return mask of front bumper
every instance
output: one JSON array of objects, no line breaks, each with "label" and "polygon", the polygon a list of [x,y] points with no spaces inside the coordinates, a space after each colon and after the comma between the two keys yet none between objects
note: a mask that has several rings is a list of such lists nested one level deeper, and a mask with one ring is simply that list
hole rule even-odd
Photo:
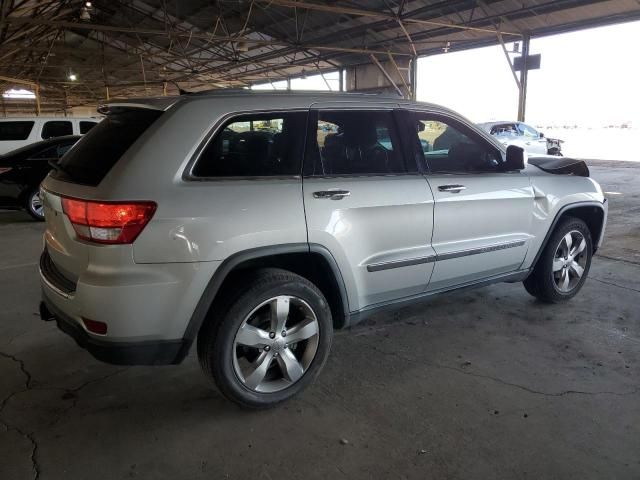
[{"label": "front bumper", "polygon": [[88,351],[92,356],[101,361],[112,364],[121,365],[167,365],[180,363],[188,352],[190,343],[183,340],[167,341],[121,342],[105,341],[89,335],[79,324],[55,306],[43,292],[40,308],[41,319],[47,321],[55,320],[59,329],[73,338],[80,347]]}]

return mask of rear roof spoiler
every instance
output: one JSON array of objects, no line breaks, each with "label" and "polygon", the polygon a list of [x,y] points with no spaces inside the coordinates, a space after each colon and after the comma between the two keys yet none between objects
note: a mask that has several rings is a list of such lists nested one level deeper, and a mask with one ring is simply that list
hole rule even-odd
[{"label": "rear roof spoiler", "polygon": [[180,97],[175,96],[173,97],[158,97],[136,98],[128,100],[117,100],[99,105],[97,109],[98,112],[105,115],[119,110],[128,109],[148,109],[161,111],[165,111],[177,102]]}]

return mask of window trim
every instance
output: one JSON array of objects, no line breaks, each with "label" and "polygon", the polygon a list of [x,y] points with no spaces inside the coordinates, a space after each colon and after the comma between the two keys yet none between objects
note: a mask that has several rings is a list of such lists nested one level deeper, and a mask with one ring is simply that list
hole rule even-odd
[{"label": "window trim", "polygon": [[[211,177],[199,176],[194,175],[193,171],[203,152],[222,130],[225,125],[232,119],[248,115],[275,114],[303,113],[307,115],[307,120],[309,115],[309,109],[305,108],[297,108],[293,109],[243,110],[226,113],[218,118],[209,129],[196,148],[183,171],[181,177],[184,182],[208,182],[235,181],[282,180],[301,179],[304,160],[304,153],[306,150],[306,143],[307,133],[305,129],[302,150],[303,158],[300,164],[300,173],[293,175],[273,175],[251,176],[215,176]],[[308,126],[308,120],[304,124]]]},{"label": "window trim", "polygon": [[[398,108],[397,104],[392,108],[387,108],[360,106],[354,105],[347,108],[342,108],[338,106],[310,108],[308,118],[302,169],[303,178],[318,179],[353,178],[386,177],[412,176],[421,175],[420,165],[416,165],[416,171],[409,171],[409,158],[407,155],[410,147],[407,144],[403,130],[404,125],[400,122],[404,109]],[[391,114],[395,135],[399,141],[398,151],[401,156],[406,171],[401,173],[379,173],[327,174],[311,174],[306,171],[310,163],[308,159],[308,154],[312,144],[317,142],[317,127],[319,112],[329,112],[386,112]]]},{"label": "window trim", "polygon": [[[410,124],[410,115],[419,114],[429,115],[435,117],[436,122],[438,117],[442,118],[443,123],[451,122],[453,126],[460,129],[463,134],[495,150],[504,160],[505,156],[505,152],[493,143],[493,140],[489,141],[484,136],[462,120],[444,112],[432,111],[408,108],[404,110],[409,114],[407,118]],[[425,176],[438,175],[481,175],[501,173],[513,173],[509,171],[489,171],[467,172],[445,172],[433,171],[421,148],[417,148],[418,156],[422,158],[423,167]],[[417,145],[412,146],[415,149]]]}]

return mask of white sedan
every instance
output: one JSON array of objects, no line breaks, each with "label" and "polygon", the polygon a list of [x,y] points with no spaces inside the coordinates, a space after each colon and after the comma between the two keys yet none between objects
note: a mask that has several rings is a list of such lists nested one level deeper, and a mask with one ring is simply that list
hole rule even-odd
[{"label": "white sedan", "polygon": [[529,154],[540,154],[561,155],[561,140],[546,138],[543,133],[539,132],[532,127],[521,122],[506,121],[500,122],[490,122],[478,124],[478,126],[498,139],[504,146],[515,145],[524,149]]}]

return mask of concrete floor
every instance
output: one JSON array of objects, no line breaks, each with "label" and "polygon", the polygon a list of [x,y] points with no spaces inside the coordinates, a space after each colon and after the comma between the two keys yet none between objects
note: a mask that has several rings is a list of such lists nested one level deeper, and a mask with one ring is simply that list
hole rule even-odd
[{"label": "concrete floor", "polygon": [[294,400],[277,409],[260,412],[243,411],[223,399],[201,374],[193,354],[182,366],[117,368],[95,361],[52,325],[38,320],[39,290],[35,262],[40,252],[42,227],[20,212],[0,212],[0,432],[0,479],[151,479],[401,478],[532,478],[640,478],[640,164],[598,163],[591,172],[611,194],[608,236],[583,291],[569,304],[550,306],[535,302],[519,284],[503,284],[435,299],[423,307],[407,308],[337,335],[330,359],[318,382]]}]

